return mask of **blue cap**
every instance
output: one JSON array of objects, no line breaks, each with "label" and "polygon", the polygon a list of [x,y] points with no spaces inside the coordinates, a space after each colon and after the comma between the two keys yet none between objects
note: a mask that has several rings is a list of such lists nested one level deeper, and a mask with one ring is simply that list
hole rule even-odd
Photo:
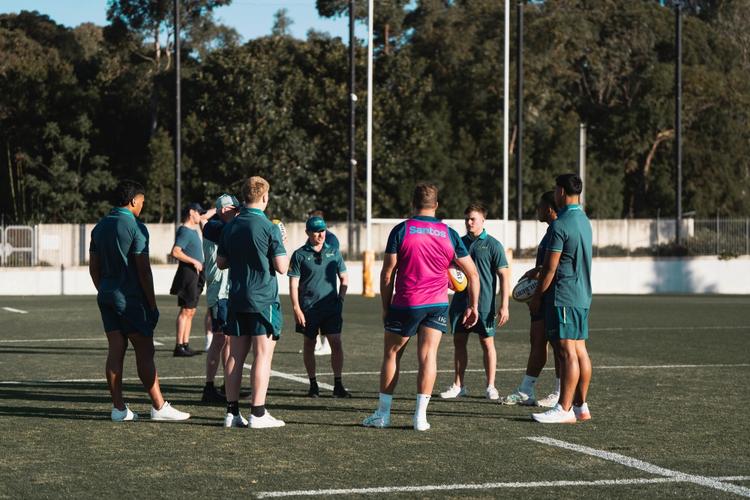
[{"label": "blue cap", "polygon": [[326,224],[322,217],[317,216],[313,216],[308,219],[306,223],[306,230],[310,232],[318,232],[326,230]]}]

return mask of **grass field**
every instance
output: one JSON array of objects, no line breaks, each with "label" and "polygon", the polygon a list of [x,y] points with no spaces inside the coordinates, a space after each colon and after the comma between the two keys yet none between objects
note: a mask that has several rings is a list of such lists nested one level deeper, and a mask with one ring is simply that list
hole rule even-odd
[{"label": "grass field", "polygon": [[[469,398],[451,401],[432,400],[428,412],[432,430],[420,434],[411,429],[416,374],[415,346],[409,346],[394,403],[392,429],[365,429],[359,424],[376,406],[382,339],[379,302],[352,296],[345,306],[345,383],[355,396],[349,400],[334,400],[328,391],[317,401],[304,397],[307,387],[300,353],[302,337],[293,333],[288,298],[283,296],[286,326],[272,365],[281,375],[299,375],[301,381],[273,376],[267,406],[287,427],[268,430],[222,429],[224,407],[200,404],[205,357],[172,358],[175,305],[172,297],[160,297],[161,315],[156,359],[166,399],[194,416],[186,424],[152,423],[147,419],[149,402],[137,379],[132,351],[126,357],[126,400],[142,417],[137,423],[115,424],[108,419],[111,403],[103,377],[106,343],[93,297],[0,297],[0,498],[57,497],[254,497],[314,495],[467,498],[517,497],[710,498],[750,494],[750,389],[750,297],[622,297],[596,296],[592,307],[590,350],[594,367],[589,402],[593,417],[588,423],[548,427],[530,421],[531,408],[502,406],[484,399],[479,342],[470,342]],[[504,395],[520,382],[528,353],[528,315],[524,306],[513,304],[510,323],[497,335],[499,391]],[[452,342],[447,336],[441,345],[436,393],[452,382]],[[318,357],[319,381],[333,384],[328,357]],[[553,371],[546,369],[539,382],[541,396],[552,387]],[[202,346],[203,334],[195,315],[192,347]],[[240,408],[247,415],[250,403],[243,401]]]}]

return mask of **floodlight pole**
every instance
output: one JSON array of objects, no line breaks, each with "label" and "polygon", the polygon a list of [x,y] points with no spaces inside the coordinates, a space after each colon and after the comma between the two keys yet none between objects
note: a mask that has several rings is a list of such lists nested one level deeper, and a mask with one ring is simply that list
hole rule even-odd
[{"label": "floodlight pole", "polygon": [[373,105],[373,47],[374,39],[373,35],[374,17],[374,0],[368,0],[368,42],[367,57],[368,61],[367,68],[367,153],[366,166],[367,186],[366,209],[366,249],[369,253],[372,249],[371,231],[372,211],[372,131],[373,127],[372,123]]},{"label": "floodlight pole", "polygon": [[516,99],[517,125],[516,148],[516,176],[517,202],[516,235],[516,257],[520,258],[522,245],[521,240],[522,210],[522,185],[523,131],[523,18],[524,0],[519,0],[517,6],[517,64]]},{"label": "floodlight pole", "polygon": [[676,243],[678,246],[681,242],[682,202],[682,129],[681,108],[682,102],[682,24],[681,15],[683,4],[683,0],[674,0],[675,14],[675,58],[676,62],[675,67],[675,161],[676,167],[675,184],[676,210],[675,229]]},{"label": "floodlight pole", "polygon": [[508,176],[509,146],[509,56],[510,49],[509,47],[510,35],[510,0],[505,0],[504,23],[504,65],[503,88],[503,222],[503,244],[508,246],[509,237],[508,224],[509,209],[508,196],[509,189],[508,184],[509,180]]},{"label": "floodlight pole", "polygon": [[175,63],[175,128],[174,134],[175,146],[175,169],[176,177],[175,210],[175,224],[179,225],[181,221],[181,84],[180,69],[181,71],[180,50],[180,11],[179,0],[174,0],[174,41]]},{"label": "floodlight pole", "polygon": [[349,202],[348,225],[348,254],[350,259],[355,253],[354,237],[355,211],[356,175],[355,138],[355,110],[356,106],[355,81],[355,27],[354,0],[349,0],[349,64],[350,68],[349,91]]}]

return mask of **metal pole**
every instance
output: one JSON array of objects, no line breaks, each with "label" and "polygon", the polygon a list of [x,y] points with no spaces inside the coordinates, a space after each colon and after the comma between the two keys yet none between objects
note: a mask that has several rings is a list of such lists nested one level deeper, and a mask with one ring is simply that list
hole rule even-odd
[{"label": "metal pole", "polygon": [[682,0],[674,0],[675,12],[675,35],[676,39],[675,48],[675,57],[676,61],[675,68],[675,152],[676,174],[675,178],[676,214],[676,243],[678,246],[681,242],[682,198],[682,136],[681,108],[682,96],[682,76],[681,72],[682,60],[682,23],[681,18],[682,4]]},{"label": "metal pole", "polygon": [[349,0],[349,64],[350,68],[349,91],[349,168],[349,202],[348,225],[348,254],[350,259],[354,254],[354,234],[355,212],[356,171],[355,142],[355,111],[357,98],[355,92],[355,29],[354,0]]},{"label": "metal pole", "polygon": [[584,190],[580,196],[580,205],[585,208],[585,197],[586,175],[586,144],[587,132],[585,123],[581,123],[579,129],[579,176],[583,182]]},{"label": "metal pole", "polygon": [[175,89],[176,93],[175,104],[175,159],[176,181],[176,199],[175,224],[179,227],[181,216],[181,113],[181,101],[180,72],[181,68],[180,55],[180,9],[179,0],[174,0],[174,32],[175,70]]},{"label": "metal pole", "polygon": [[521,251],[521,245],[522,203],[522,173],[523,143],[523,15],[524,1],[522,0],[517,3],[517,65],[516,98],[517,126],[516,149],[516,176],[517,202],[516,235],[516,254],[520,259]]},{"label": "metal pole", "polygon": [[372,188],[372,161],[373,157],[372,148],[373,80],[373,46],[374,40],[373,36],[374,18],[374,0],[368,0],[368,45],[367,56],[368,60],[367,69],[367,160],[366,168],[367,184],[366,209],[366,250],[371,252],[372,248]]},{"label": "metal pole", "polygon": [[507,248],[509,239],[508,225],[509,209],[508,197],[509,187],[508,185],[509,179],[508,171],[509,167],[509,91],[510,41],[510,0],[505,0],[504,23],[504,65],[503,88],[503,222],[504,220],[503,228],[504,234],[503,243]]}]

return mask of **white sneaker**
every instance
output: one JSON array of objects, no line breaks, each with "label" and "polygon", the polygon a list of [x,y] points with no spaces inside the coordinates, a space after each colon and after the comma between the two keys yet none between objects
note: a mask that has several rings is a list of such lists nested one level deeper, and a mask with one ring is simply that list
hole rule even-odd
[{"label": "white sneaker", "polygon": [[535,399],[535,395],[533,389],[528,393],[522,391],[520,387],[517,387],[513,392],[502,399],[502,404],[507,405],[513,405],[534,406],[537,404]]},{"label": "white sneaker", "polygon": [[440,393],[440,397],[444,399],[451,399],[459,397],[463,397],[468,395],[468,389],[464,386],[460,386],[453,384],[444,391]]},{"label": "white sneaker", "polygon": [[493,401],[501,399],[498,390],[493,386],[488,386],[486,390],[486,398]]},{"label": "white sneaker", "polygon": [[364,427],[381,428],[386,428],[390,426],[390,414],[381,414],[376,410],[373,414],[364,419],[362,424]]},{"label": "white sneaker", "polygon": [[227,413],[225,416],[224,425],[225,428],[248,428],[248,420],[246,419],[240,414],[236,416],[231,413]]},{"label": "white sneaker", "polygon": [[532,418],[536,421],[542,423],[576,423],[576,416],[573,409],[566,411],[562,408],[560,404],[556,404],[553,408],[543,413],[538,413],[532,414]]},{"label": "white sneaker", "polygon": [[557,403],[559,399],[559,393],[554,392],[549,394],[549,395],[542,399],[537,401],[537,405],[541,407],[545,407],[550,408],[554,407]]},{"label": "white sneaker", "polygon": [[314,354],[317,356],[330,355],[331,353],[331,349],[330,345],[327,340],[327,339],[324,338],[319,345],[317,343]]},{"label": "white sneaker", "polygon": [[574,406],[572,408],[576,418],[579,421],[584,421],[591,420],[591,415],[587,403],[584,402],[581,406],[572,405]]},{"label": "white sneaker", "polygon": [[254,429],[267,428],[272,428],[281,427],[285,426],[285,422],[281,420],[274,418],[267,410],[263,416],[259,417],[253,416],[255,415],[250,415],[249,422],[249,427]]},{"label": "white sneaker", "polygon": [[125,410],[120,410],[114,407],[112,408],[111,413],[111,421],[115,422],[134,421],[138,419],[138,415],[130,410],[127,404],[125,406]]},{"label": "white sneaker", "polygon": [[427,421],[426,419],[419,419],[415,416],[413,419],[413,426],[414,430],[419,431],[425,431],[430,430],[431,426]]},{"label": "white sneaker", "polygon": [[161,409],[157,410],[152,406],[151,409],[151,420],[156,421],[183,421],[190,418],[190,414],[185,412],[180,411],[171,406],[170,402],[165,402]]}]

